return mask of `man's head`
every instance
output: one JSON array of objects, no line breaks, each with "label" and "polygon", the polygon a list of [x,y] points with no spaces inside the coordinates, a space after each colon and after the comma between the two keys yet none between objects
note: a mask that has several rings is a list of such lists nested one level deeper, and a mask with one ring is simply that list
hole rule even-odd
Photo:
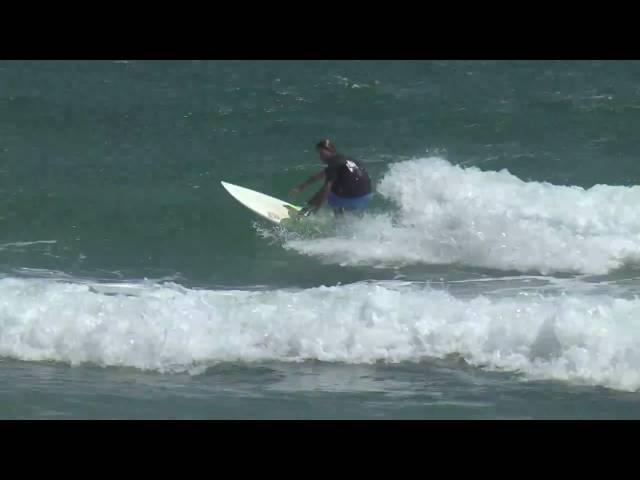
[{"label": "man's head", "polygon": [[318,152],[321,159],[326,162],[331,158],[336,155],[337,151],[335,145],[328,139],[324,139],[316,144],[316,149]]}]

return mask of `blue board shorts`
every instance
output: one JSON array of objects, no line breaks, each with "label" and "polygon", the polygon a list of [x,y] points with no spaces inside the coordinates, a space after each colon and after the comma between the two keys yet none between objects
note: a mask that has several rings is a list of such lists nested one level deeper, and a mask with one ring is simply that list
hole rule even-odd
[{"label": "blue board shorts", "polygon": [[355,210],[362,209],[366,208],[369,204],[373,196],[373,192],[360,197],[350,198],[343,198],[336,195],[332,192],[330,192],[327,200],[329,205],[335,209]]}]

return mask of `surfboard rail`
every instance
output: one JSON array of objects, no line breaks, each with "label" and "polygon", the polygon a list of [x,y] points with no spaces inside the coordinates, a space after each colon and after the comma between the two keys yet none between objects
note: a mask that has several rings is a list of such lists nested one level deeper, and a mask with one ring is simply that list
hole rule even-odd
[{"label": "surfboard rail", "polygon": [[293,218],[302,207],[290,203],[257,191],[223,181],[220,182],[227,192],[241,204],[250,210],[264,218],[274,223],[278,224],[286,219]]}]

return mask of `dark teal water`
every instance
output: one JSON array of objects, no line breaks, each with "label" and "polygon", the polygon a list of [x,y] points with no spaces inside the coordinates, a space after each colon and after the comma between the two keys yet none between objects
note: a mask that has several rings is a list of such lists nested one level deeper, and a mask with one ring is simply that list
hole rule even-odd
[{"label": "dark teal water", "polygon": [[[0,194],[0,377],[0,418],[638,418],[637,390],[640,386],[640,269],[640,201],[637,124],[640,119],[640,62],[446,61],[167,61],[9,62],[0,62]],[[376,198],[366,215],[337,222],[325,211],[296,231],[279,229],[253,215],[225,192],[219,181],[227,181],[288,200],[288,190],[322,168],[312,146],[323,137],[332,138],[341,151],[365,162],[376,186]],[[294,201],[302,202],[315,191],[311,188]]]}]

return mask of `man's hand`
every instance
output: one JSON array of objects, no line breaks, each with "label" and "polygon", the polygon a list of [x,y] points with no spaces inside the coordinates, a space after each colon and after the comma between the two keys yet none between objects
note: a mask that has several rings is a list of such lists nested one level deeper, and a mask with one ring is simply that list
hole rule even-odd
[{"label": "man's hand", "polygon": [[314,211],[313,207],[309,206],[305,206],[307,207],[304,207],[300,210],[299,211],[297,215],[301,217],[306,217],[313,213]]}]

